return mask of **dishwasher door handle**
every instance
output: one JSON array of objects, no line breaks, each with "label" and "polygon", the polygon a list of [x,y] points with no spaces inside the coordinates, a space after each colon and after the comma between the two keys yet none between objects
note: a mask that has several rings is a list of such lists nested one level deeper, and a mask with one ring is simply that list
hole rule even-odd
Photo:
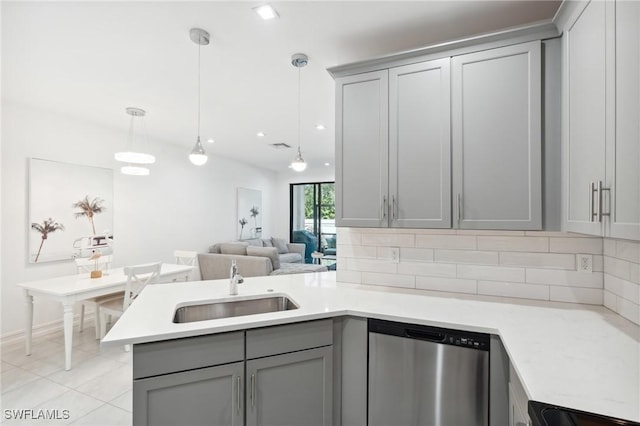
[{"label": "dishwasher door handle", "polygon": [[439,332],[423,330],[413,329],[407,328],[405,331],[406,338],[407,337],[415,339],[431,341],[436,342],[443,342],[445,339],[445,334]]}]

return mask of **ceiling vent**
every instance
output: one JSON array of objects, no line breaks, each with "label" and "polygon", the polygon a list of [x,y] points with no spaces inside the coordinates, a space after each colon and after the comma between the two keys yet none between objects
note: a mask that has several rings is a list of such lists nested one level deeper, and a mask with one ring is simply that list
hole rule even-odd
[{"label": "ceiling vent", "polygon": [[276,149],[286,149],[291,148],[291,146],[285,143],[274,143],[269,145]]}]

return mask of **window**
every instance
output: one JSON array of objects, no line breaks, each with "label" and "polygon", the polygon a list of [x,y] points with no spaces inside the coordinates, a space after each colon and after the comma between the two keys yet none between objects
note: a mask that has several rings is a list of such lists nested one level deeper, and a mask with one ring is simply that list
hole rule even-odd
[{"label": "window", "polygon": [[315,251],[321,252],[330,259],[335,259],[336,253],[335,202],[335,182],[317,182],[313,183],[290,184],[290,228],[291,232],[290,241],[304,243],[307,247],[305,251],[305,261],[310,264],[312,260],[310,254]]}]

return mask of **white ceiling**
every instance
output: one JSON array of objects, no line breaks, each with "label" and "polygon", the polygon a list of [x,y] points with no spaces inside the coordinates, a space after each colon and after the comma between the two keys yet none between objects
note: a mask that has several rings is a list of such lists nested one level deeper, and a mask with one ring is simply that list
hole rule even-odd
[{"label": "white ceiling", "polygon": [[[261,3],[240,1],[214,2],[2,2],[2,97],[75,116],[81,119],[127,130],[129,121],[124,108],[132,105],[147,110],[146,126],[149,137],[184,146],[186,157],[196,139],[197,91],[197,45],[189,40],[189,28],[200,27],[212,33],[211,45],[202,47],[202,139],[215,138],[215,144],[203,143],[209,154],[233,158],[277,171],[284,171],[294,155],[294,150],[275,150],[267,144],[279,142],[297,146],[297,69],[290,64],[291,54],[301,51],[309,56],[309,65],[302,69],[302,151],[311,167],[322,167],[325,162],[334,163],[334,83],[325,68],[474,35],[552,18],[560,1],[477,1],[276,1],[271,3],[280,15],[279,19],[263,21],[250,9]],[[125,141],[116,141],[113,150],[125,148]],[[327,130],[319,131],[313,127],[318,123],[324,124]],[[260,130],[267,134],[262,139],[255,136]]]}]

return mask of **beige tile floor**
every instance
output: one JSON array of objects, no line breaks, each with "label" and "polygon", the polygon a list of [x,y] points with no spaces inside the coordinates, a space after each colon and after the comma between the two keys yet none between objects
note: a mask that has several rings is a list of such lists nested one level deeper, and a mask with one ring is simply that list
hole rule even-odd
[{"label": "beige tile floor", "polygon": [[[132,395],[132,361],[131,352],[124,352],[124,347],[102,348],[96,338],[91,324],[80,334],[75,326],[73,338],[72,367],[70,371],[64,371],[64,348],[62,331],[35,338],[32,345],[32,356],[24,356],[24,346],[22,342],[2,346],[0,360],[0,387],[1,391],[0,408],[2,425],[57,425],[70,424],[77,425],[108,426],[131,425]],[[58,417],[67,417],[63,411],[68,409],[68,418],[56,420],[38,419],[25,419],[21,420],[14,418],[14,410],[32,410],[36,416],[41,410],[58,410]]]}]

